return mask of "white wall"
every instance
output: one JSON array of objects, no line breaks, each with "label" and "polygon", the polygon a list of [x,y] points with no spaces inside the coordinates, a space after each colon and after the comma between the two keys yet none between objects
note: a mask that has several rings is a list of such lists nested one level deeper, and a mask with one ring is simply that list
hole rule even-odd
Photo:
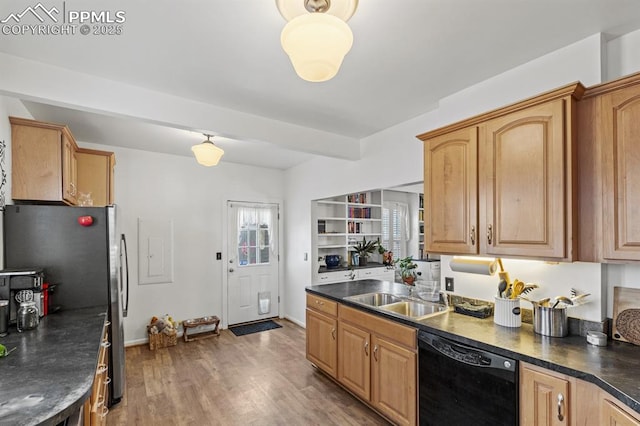
[{"label": "white wall", "polygon": [[[602,79],[603,38],[599,33],[590,37],[496,76],[441,100],[437,109],[366,138],[362,144],[363,159],[354,163],[328,160],[316,160],[286,171],[288,220],[286,238],[289,249],[287,256],[287,300],[286,311],[290,317],[300,323],[304,323],[304,287],[310,284],[311,264],[303,261],[302,253],[311,249],[310,200],[337,194],[374,188],[390,187],[423,179],[423,158],[422,143],[414,137],[419,134],[476,114],[520,100],[579,80],[587,86],[599,83]],[[520,266],[515,270],[523,276],[513,276],[528,282],[538,280],[545,285],[545,291],[554,295],[569,292],[572,286],[587,290],[593,294],[594,303],[575,310],[574,315],[598,321],[602,318],[602,282],[600,264],[575,263],[539,270],[535,266]],[[497,291],[497,284],[491,285],[479,277],[457,278],[456,292],[490,300]],[[561,277],[580,277],[579,285],[571,280],[553,278],[558,271],[562,271]],[[300,216],[292,220],[293,212]],[[443,267],[442,278],[447,274]]]},{"label": "white wall", "polygon": [[[223,235],[227,227],[223,220],[226,199],[245,201],[270,201],[283,199],[283,172],[276,170],[245,166],[222,162],[216,167],[209,168],[198,165],[195,159],[141,151],[88,144],[79,142],[83,146],[115,151],[116,157],[115,201],[119,206],[119,223],[129,242],[130,275],[131,285],[129,316],[125,319],[125,342],[139,341],[146,337],[146,326],[152,316],[168,313],[178,320],[216,314],[222,318],[223,304],[223,275],[226,270],[222,260],[215,260],[215,252],[226,252]],[[174,229],[174,282],[154,285],[138,285],[137,260],[137,218],[172,220]]]},{"label": "white wall", "polygon": [[630,74],[640,71],[640,54],[638,54],[640,47],[640,29],[612,40],[607,43],[607,79],[612,80]]}]

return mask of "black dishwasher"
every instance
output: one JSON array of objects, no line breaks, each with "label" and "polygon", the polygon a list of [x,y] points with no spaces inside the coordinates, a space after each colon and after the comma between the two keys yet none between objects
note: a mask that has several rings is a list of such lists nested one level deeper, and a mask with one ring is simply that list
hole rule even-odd
[{"label": "black dishwasher", "polygon": [[518,425],[518,378],[517,361],[475,348],[467,346],[421,330],[418,337],[419,349],[419,411],[420,425],[449,426],[463,425],[467,426],[474,425],[509,426]]}]

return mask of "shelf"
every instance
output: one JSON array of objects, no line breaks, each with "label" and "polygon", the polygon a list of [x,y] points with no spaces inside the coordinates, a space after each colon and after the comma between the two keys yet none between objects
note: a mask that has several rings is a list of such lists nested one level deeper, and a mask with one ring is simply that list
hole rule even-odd
[{"label": "shelf", "polygon": [[357,203],[348,203],[346,204],[350,207],[361,207],[366,208],[364,207],[376,208],[380,208],[383,206],[379,204]]},{"label": "shelf", "polygon": [[343,233],[332,233],[328,232],[330,233],[317,233],[318,237],[343,237],[351,234]]},{"label": "shelf", "polygon": [[348,246],[344,244],[339,244],[341,245],[318,245],[317,248],[320,249],[330,249],[341,248],[345,248]]},{"label": "shelf", "polygon": [[345,217],[318,217],[317,220],[320,221],[322,220],[327,221],[344,221],[348,219]]},{"label": "shelf", "polygon": [[347,220],[351,222],[380,222],[381,220],[382,219],[374,218],[348,218]]},{"label": "shelf", "polygon": [[319,200],[315,202],[319,203],[317,204],[335,205],[345,205],[348,204],[343,201],[329,201]]}]

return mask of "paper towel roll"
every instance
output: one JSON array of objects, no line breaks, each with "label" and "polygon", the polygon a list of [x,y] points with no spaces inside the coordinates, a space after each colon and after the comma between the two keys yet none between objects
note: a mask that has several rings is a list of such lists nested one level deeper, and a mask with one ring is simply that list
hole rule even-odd
[{"label": "paper towel roll", "polygon": [[450,261],[449,265],[452,271],[458,272],[462,272],[486,275],[494,275],[498,268],[498,262],[494,259],[470,258],[463,258],[455,257]]}]

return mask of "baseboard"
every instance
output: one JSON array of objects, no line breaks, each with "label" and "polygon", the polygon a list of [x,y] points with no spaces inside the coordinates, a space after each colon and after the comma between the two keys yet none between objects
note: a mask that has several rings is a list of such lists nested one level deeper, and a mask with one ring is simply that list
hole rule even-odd
[{"label": "baseboard", "polygon": [[284,318],[293,323],[303,328],[306,328],[306,324],[293,318],[291,316],[285,315]]}]

